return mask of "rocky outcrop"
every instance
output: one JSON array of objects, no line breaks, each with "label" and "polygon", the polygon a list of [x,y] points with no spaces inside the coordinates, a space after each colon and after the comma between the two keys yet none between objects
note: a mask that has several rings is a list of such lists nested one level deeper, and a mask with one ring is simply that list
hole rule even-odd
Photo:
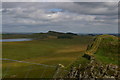
[{"label": "rocky outcrop", "polygon": [[85,78],[90,78],[88,79],[93,78],[103,78],[101,79],[106,78],[111,78],[116,80],[120,79],[120,68],[116,65],[109,64],[105,65],[102,64],[97,62],[95,59],[91,59],[90,63],[88,64],[86,64],[86,66],[84,68],[80,66],[82,66],[80,63],[79,67],[71,67],[71,69],[67,75],[66,74],[65,78],[78,78],[76,79]]},{"label": "rocky outcrop", "polygon": [[[118,64],[115,65],[108,63],[103,62],[107,60],[102,61],[99,59],[97,58],[99,57],[95,58],[97,57],[93,54],[97,54],[98,49],[100,52],[100,50],[104,52],[105,52],[102,56],[102,53],[100,53],[100,57],[103,58],[101,57],[109,57],[107,58],[108,60],[111,59],[114,61],[118,61],[118,56],[115,56],[117,55],[120,53],[117,53],[118,47],[118,38],[114,36],[110,35],[102,35],[97,37],[96,37],[91,45],[89,45],[83,56],[85,58],[89,60],[89,62],[82,63],[80,64],[81,63],[78,64],[78,62],[79,60],[74,61],[74,63],[68,67],[72,67],[68,70],[70,71],[66,74],[65,75],[64,77],[66,78],[70,78],[81,79],[79,80],[84,79],[91,80],[91,78],[94,79],[104,79],[106,80],[106,78],[109,79],[115,80],[119,80],[120,78],[120,67],[119,69]],[[115,59],[113,60],[112,58],[114,57]],[[76,63],[77,65],[73,65]],[[115,48],[114,46],[115,44]],[[115,55],[113,54],[117,54]],[[111,45],[108,45],[109,44]],[[107,53],[107,56],[106,55]]]}]

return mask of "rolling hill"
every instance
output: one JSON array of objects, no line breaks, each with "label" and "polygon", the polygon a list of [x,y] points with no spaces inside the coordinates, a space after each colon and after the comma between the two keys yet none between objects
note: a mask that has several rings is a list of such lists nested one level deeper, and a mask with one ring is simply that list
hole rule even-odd
[{"label": "rolling hill", "polygon": [[80,56],[67,67],[66,70],[68,70],[68,72],[64,73],[64,76],[60,76],[60,77],[71,78],[114,78],[119,79],[120,77],[120,68],[118,67],[119,65],[119,58],[118,58],[120,55],[118,48],[119,50],[119,38],[115,36],[111,35],[102,35],[98,36],[94,38],[92,43],[89,45],[88,45],[87,49],[83,54],[83,56]]},{"label": "rolling hill", "polygon": [[118,37],[111,35],[101,35],[97,37],[96,37],[93,42],[94,43],[90,44],[85,52],[86,55],[93,56],[98,60],[104,62],[105,63],[109,63],[118,64],[118,56],[120,56],[119,52],[118,51],[119,45],[119,41]]}]

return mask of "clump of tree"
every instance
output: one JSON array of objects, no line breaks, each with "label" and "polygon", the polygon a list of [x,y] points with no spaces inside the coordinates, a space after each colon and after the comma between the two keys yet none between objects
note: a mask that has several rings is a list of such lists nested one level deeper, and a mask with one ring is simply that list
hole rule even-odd
[{"label": "clump of tree", "polygon": [[61,35],[56,37],[59,39],[72,39],[73,37],[74,36],[66,35]]},{"label": "clump of tree", "polygon": [[44,39],[48,37],[48,35],[44,33],[35,33],[31,35],[32,38],[39,39]]},{"label": "clump of tree", "polygon": [[77,34],[69,32],[67,33],[65,34],[67,34],[75,36],[77,36]]},{"label": "clump of tree", "polygon": [[65,34],[65,33],[52,31],[48,31],[46,34],[53,36],[57,36]]},{"label": "clump of tree", "polygon": [[70,33],[65,33],[53,31],[49,31],[46,33],[35,33],[32,35],[31,36],[31,37],[39,39],[42,39],[49,38],[49,36],[51,36],[55,37],[59,39],[71,39],[75,36],[77,36],[77,34],[72,33],[68,32]]},{"label": "clump of tree", "polygon": [[72,33],[68,32],[70,33],[65,33],[52,31],[48,31],[48,33],[46,34],[53,36],[55,36],[59,39],[72,39],[74,37],[72,36],[77,36],[77,34]]}]

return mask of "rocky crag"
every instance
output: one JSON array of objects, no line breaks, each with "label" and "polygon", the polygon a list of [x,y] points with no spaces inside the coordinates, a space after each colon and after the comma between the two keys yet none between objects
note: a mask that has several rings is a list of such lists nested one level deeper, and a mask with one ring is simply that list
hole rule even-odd
[{"label": "rocky crag", "polygon": [[66,78],[78,78],[76,79],[85,78],[90,78],[88,79],[93,78],[112,78],[116,80],[120,79],[120,68],[116,65],[109,64],[105,65],[103,65],[103,64],[98,62],[94,59],[91,59],[89,63],[88,64],[87,63],[85,67],[81,67],[82,65],[83,64],[79,64],[79,67],[71,67],[70,71],[69,72],[65,77]]},{"label": "rocky crag", "polygon": [[[83,56],[85,58],[89,60],[89,61],[86,62],[81,64],[81,62],[79,65],[79,59],[80,61],[81,57],[77,60],[73,62],[74,63],[69,66],[69,68],[70,68],[67,73],[66,72],[64,76],[58,76],[62,78],[67,78],[84,79],[110,79],[119,80],[120,78],[120,74],[119,61],[118,57],[119,53],[119,50],[117,53],[117,51],[119,47],[119,42],[118,37],[110,35],[101,35],[97,37],[96,37],[93,42],[93,43],[89,45],[87,50],[85,52]],[[98,57],[95,56],[95,54],[99,54],[97,55],[101,57],[101,58],[103,57],[107,57],[108,60],[114,57],[113,61],[118,61],[118,63],[116,64],[112,64],[111,62],[107,63],[105,60],[107,59],[104,60],[104,61],[99,60]],[[103,51],[104,53],[104,54],[99,52],[99,51]],[[73,65],[76,64],[78,65]],[[105,64],[104,62],[105,61]]]}]

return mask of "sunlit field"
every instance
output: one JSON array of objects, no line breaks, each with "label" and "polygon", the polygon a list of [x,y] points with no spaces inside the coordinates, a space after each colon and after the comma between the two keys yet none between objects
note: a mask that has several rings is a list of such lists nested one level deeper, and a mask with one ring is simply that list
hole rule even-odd
[{"label": "sunlit field", "polygon": [[[78,57],[83,55],[83,52],[87,49],[87,45],[92,41],[92,37],[86,36],[79,36],[72,39],[54,39],[36,40],[29,41],[17,42],[3,42],[3,58],[5,58],[15,60],[24,61],[28,62],[33,63],[43,64],[51,66],[55,66],[59,64],[61,64],[67,67],[70,64]],[[50,78],[54,76],[55,71],[56,67],[46,67],[38,65],[26,63],[22,63],[13,61],[4,61],[3,59],[3,77],[6,78],[12,77],[23,78],[38,78],[45,77]]]}]

